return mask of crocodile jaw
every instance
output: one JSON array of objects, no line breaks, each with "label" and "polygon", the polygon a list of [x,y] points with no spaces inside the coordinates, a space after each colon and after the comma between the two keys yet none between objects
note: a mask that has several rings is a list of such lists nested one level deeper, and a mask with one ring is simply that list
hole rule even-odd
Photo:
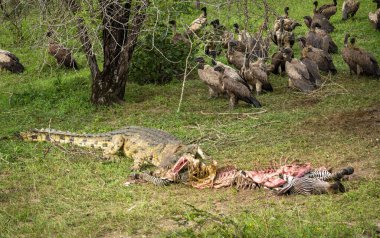
[{"label": "crocodile jaw", "polygon": [[193,160],[193,156],[186,154],[179,158],[178,160],[171,169],[168,170],[164,177],[166,179],[168,179],[172,181],[175,181],[178,176],[179,172],[190,163],[188,162]]}]

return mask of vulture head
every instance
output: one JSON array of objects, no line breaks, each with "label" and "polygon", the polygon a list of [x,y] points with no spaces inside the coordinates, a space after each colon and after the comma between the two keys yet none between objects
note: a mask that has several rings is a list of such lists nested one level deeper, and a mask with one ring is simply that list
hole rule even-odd
[{"label": "vulture head", "polygon": [[239,25],[236,23],[234,23],[233,26],[235,30],[235,33],[239,33]]},{"label": "vulture head", "polygon": [[348,43],[348,39],[350,36],[351,35],[347,33],[345,34],[344,43],[345,47],[347,47]]},{"label": "vulture head", "polygon": [[235,40],[230,40],[232,41],[228,41],[230,42],[228,43],[231,48],[232,48],[238,45],[238,42]]},{"label": "vulture head", "polygon": [[176,25],[176,21],[174,20],[170,20],[169,23],[170,24],[172,25]]},{"label": "vulture head", "polygon": [[302,50],[305,46],[306,48],[306,38],[304,37],[298,37],[299,45],[300,43],[300,47]]},{"label": "vulture head", "polygon": [[351,37],[350,41],[351,45],[354,45],[356,41],[356,38],[355,37]]},{"label": "vulture head", "polygon": [[198,63],[198,68],[200,69],[204,69],[204,65],[205,61],[203,57],[197,57],[196,59],[195,57],[195,62]]},{"label": "vulture head", "polygon": [[284,9],[285,16],[287,19],[288,15],[289,8],[287,5]]},{"label": "vulture head", "polygon": [[216,19],[210,22],[210,23],[214,28],[218,28],[216,27],[220,25],[219,19]]},{"label": "vulture head", "polygon": [[285,48],[281,50],[281,52],[283,56],[284,60],[290,62],[292,58],[293,52],[294,51],[290,48]]},{"label": "vulture head", "polygon": [[305,16],[303,17],[305,25],[309,28],[311,27],[312,22],[312,18],[309,16]]},{"label": "vulture head", "polygon": [[221,72],[219,73],[224,73],[225,69],[224,67],[220,66],[216,66],[215,68],[214,66],[214,71]]},{"label": "vulture head", "polygon": [[200,9],[203,11],[203,16],[206,17],[207,17],[207,9],[208,8],[204,7]]}]

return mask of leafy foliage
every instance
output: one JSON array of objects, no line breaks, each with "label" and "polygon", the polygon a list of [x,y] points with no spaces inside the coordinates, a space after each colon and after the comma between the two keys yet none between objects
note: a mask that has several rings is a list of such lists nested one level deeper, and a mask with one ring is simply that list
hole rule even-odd
[{"label": "leafy foliage", "polygon": [[158,24],[154,32],[150,31],[148,32],[140,40],[139,46],[134,53],[133,59],[131,64],[130,75],[131,80],[140,84],[149,83],[162,84],[170,81],[174,78],[180,77],[184,72],[186,65],[186,59],[190,49],[185,43],[181,42],[173,43],[172,40],[169,28],[163,24]]}]

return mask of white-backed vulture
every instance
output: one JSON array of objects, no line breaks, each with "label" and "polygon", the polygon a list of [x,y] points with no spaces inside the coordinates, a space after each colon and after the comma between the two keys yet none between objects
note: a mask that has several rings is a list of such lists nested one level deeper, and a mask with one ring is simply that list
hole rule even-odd
[{"label": "white-backed vulture", "polygon": [[249,88],[246,84],[240,83],[242,82],[236,80],[230,76],[228,71],[226,71],[226,68],[221,65],[214,66],[214,70],[220,73],[219,77],[221,82],[222,82],[223,88],[226,91],[230,98],[230,108],[233,108],[232,109],[237,105],[239,100],[241,100],[256,107],[261,107],[261,103],[256,99],[253,97]]},{"label": "white-backed vulture", "polygon": [[[251,41],[251,35],[245,30],[240,30],[239,26],[236,22],[233,26],[234,26],[234,31],[236,35],[237,33],[237,44],[235,47],[236,50],[240,52],[244,52],[244,54],[247,50],[249,53],[251,45],[250,39]],[[228,42],[227,45],[228,47]]]},{"label": "white-backed vulture", "polygon": [[307,18],[307,22],[304,16],[304,21],[306,25],[310,28],[312,23],[317,23],[319,24],[321,29],[325,30],[326,32],[330,33],[334,31],[334,27],[330,22],[328,18],[327,18],[322,14],[317,12],[318,1],[314,1],[313,4],[314,4],[314,8],[313,10],[314,14],[312,18],[312,20],[310,23],[310,19],[309,17],[305,17]]},{"label": "white-backed vulture", "polygon": [[286,72],[289,78],[289,87],[297,89],[303,92],[309,92],[314,90],[317,88],[316,81],[318,81],[319,70],[317,65],[308,60],[305,61],[305,63],[297,59],[292,59],[290,54],[284,54],[286,62],[285,67]]},{"label": "white-backed vulture", "polygon": [[368,16],[370,21],[374,27],[375,29],[380,30],[380,0],[373,0],[374,3],[377,3],[377,9],[374,13],[370,12]]},{"label": "white-backed vulture", "polygon": [[291,59],[293,56],[293,50],[290,48],[286,48],[281,50],[280,50],[272,55],[271,69],[271,73],[276,74],[281,74],[285,73],[285,69],[286,59],[289,58]]},{"label": "white-backed vulture", "polygon": [[19,60],[15,55],[8,51],[2,50],[0,48],[0,69],[5,69],[13,73],[21,73],[24,71],[24,67],[20,62]]},{"label": "white-backed vulture", "polygon": [[230,41],[228,44],[227,54],[226,55],[228,63],[233,65],[238,69],[240,70],[243,66],[246,59],[245,54],[234,49],[238,45],[238,43],[237,41]]},{"label": "white-backed vulture", "polygon": [[293,19],[289,18],[289,12],[288,14],[289,8],[290,7],[285,7],[284,10],[285,15],[277,18],[275,21],[274,28],[274,32],[278,31],[280,29],[281,25],[281,19],[283,19],[284,20],[283,25],[285,31],[290,31],[290,32],[294,30],[297,26],[301,26],[300,24]]},{"label": "white-backed vulture", "polygon": [[225,92],[223,89],[221,81],[219,79],[219,72],[215,71],[213,67],[209,65],[206,65],[203,57],[199,57],[194,60],[199,63],[198,64],[198,74],[201,81],[202,81],[208,86],[209,90],[209,98],[216,97],[223,95]]},{"label": "white-backed vulture", "polygon": [[48,42],[48,50],[49,54],[53,56],[56,60],[58,65],[61,66],[65,66],[66,68],[79,70],[79,68],[77,63],[73,57],[70,49],[67,48],[60,44],[56,43],[56,42],[53,38],[54,36],[52,31],[47,32]]},{"label": "white-backed vulture", "polygon": [[204,6],[201,10],[204,12],[196,19],[190,24],[186,32],[187,35],[190,36],[194,34],[196,34],[206,25],[207,21],[207,8],[205,7]]},{"label": "white-backed vulture", "polygon": [[355,0],[346,0],[343,2],[342,9],[342,20],[346,20],[351,17],[355,17],[354,16],[358,10],[360,6],[360,2],[359,2]]},{"label": "white-backed vulture", "polygon": [[211,51],[211,56],[213,57],[212,64],[214,67],[218,66],[222,66],[224,69],[225,74],[227,74],[228,75],[230,79],[232,79],[240,84],[244,84],[245,86],[249,88],[249,86],[246,81],[242,78],[239,72],[235,69],[221,62],[215,60],[216,53],[213,51]]},{"label": "white-backed vulture", "polygon": [[330,72],[335,75],[337,72],[331,56],[329,53],[321,49],[316,48],[306,43],[306,38],[304,37],[300,37],[299,39],[301,50],[302,48],[302,57],[304,58],[308,58],[315,62],[318,66],[319,70],[329,73]]},{"label": "white-backed vulture", "polygon": [[295,38],[294,33],[290,31],[286,31],[284,28],[284,19],[280,19],[280,29],[275,32],[271,32],[271,38],[274,43],[280,48],[278,49],[288,48],[286,47],[292,48],[295,42]]},{"label": "white-backed vulture", "polygon": [[321,29],[320,30],[320,25],[317,23],[313,23],[311,27],[310,26],[310,30],[306,35],[306,44],[323,50],[326,52],[331,53],[336,53],[338,52],[338,48],[334,41],[332,39],[330,35],[325,31]]},{"label": "white-backed vulture", "polygon": [[225,30],[226,32],[226,27],[223,25],[221,25],[219,19],[216,19],[210,22],[210,23],[213,27],[214,31],[216,34],[221,36],[224,32]]},{"label": "white-backed vulture", "polygon": [[244,65],[241,70],[241,74],[242,76],[247,82],[250,86],[255,87],[256,91],[257,94],[261,94],[263,90],[269,92],[273,92],[273,88],[271,84],[270,84],[268,80],[268,76],[264,60],[260,59],[255,62],[250,62],[247,58]]},{"label": "white-backed vulture", "polygon": [[245,53],[251,53],[252,58],[255,59],[260,58],[264,58],[268,57],[269,48],[270,46],[270,42],[269,38],[263,38],[263,35],[258,32],[252,35],[248,32],[244,30],[241,31],[238,24],[236,22],[234,25],[235,31],[238,35],[237,47],[236,45],[235,48],[236,50]]},{"label": "white-backed vulture", "polygon": [[[337,10],[337,0],[333,0],[333,3],[331,4],[327,4],[323,5],[317,9],[316,8],[316,13],[322,14],[324,16],[328,19],[335,14],[336,14]],[[315,1],[317,6],[318,6],[318,2],[316,1]]]},{"label": "white-backed vulture", "polygon": [[342,55],[343,59],[349,67],[351,75],[353,71],[357,75],[364,75],[371,76],[380,77],[380,71],[379,66],[377,61],[373,55],[355,46],[355,38],[350,38],[350,45],[346,44],[348,43],[349,34],[346,34],[344,41],[345,46],[342,51]]}]

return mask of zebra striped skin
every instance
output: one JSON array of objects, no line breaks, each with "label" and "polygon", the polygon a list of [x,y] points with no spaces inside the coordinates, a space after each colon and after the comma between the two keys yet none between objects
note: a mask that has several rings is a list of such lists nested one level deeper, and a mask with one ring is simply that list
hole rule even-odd
[{"label": "zebra striped skin", "polygon": [[317,170],[313,171],[305,175],[305,177],[319,179],[323,181],[326,181],[331,179],[333,174],[326,170]]},{"label": "zebra striped skin", "polygon": [[306,177],[302,177],[300,178],[294,178],[283,187],[278,193],[278,195],[295,194],[309,195],[314,194],[321,194],[330,192],[334,193],[339,192],[344,192],[345,190],[344,186],[339,182],[338,181],[335,183],[331,184],[325,181],[319,180],[321,179]]},{"label": "zebra striped skin", "polygon": [[309,173],[304,176],[306,177],[319,179],[323,181],[334,180],[338,181],[344,177],[345,175],[349,175],[353,173],[354,172],[354,168],[350,167],[347,167],[335,173],[330,173],[329,171],[325,170],[316,170]]},{"label": "zebra striped skin", "polygon": [[148,182],[152,183],[157,186],[166,186],[170,184],[171,182],[170,180],[156,177],[152,175],[145,173],[143,173],[139,175],[139,179],[140,178]]}]

